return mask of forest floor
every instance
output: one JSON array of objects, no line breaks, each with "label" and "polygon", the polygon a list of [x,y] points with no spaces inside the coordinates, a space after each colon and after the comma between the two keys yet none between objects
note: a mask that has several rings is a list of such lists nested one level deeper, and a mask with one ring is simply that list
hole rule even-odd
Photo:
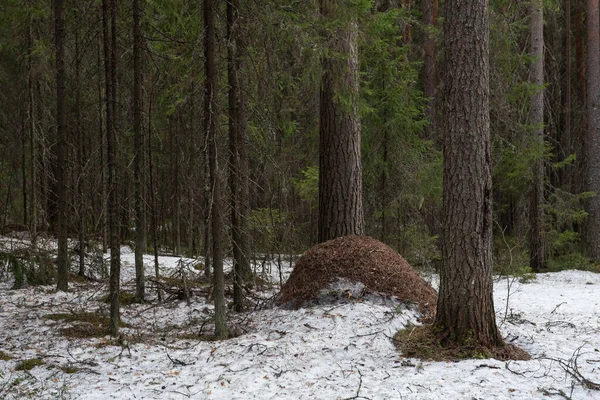
[{"label": "forest floor", "polygon": [[[159,258],[162,276],[179,276],[185,268],[193,296],[187,301],[167,295],[158,303],[153,292],[149,303],[125,305],[122,310],[123,338],[115,341],[108,336],[86,337],[109,311],[103,299],[108,289],[106,283],[93,281],[72,283],[69,293],[56,292],[53,286],[40,286],[14,290],[5,266],[0,266],[0,342],[0,398],[9,399],[187,399],[548,399],[600,399],[600,391],[586,387],[600,380],[600,274],[573,270],[537,275],[532,281],[522,282],[515,278],[497,278],[494,295],[498,322],[506,340],[527,350],[533,356],[531,361],[500,362],[489,358],[454,362],[428,362],[400,357],[391,338],[399,329],[417,324],[418,312],[386,295],[357,298],[344,296],[326,304],[293,310],[273,307],[270,300],[279,288],[280,270],[272,263],[264,264],[264,274],[277,283],[255,290],[249,300],[252,311],[229,315],[240,336],[220,342],[200,340],[197,334],[209,331],[213,306],[206,298],[207,288],[192,284],[195,260],[164,256]],[[132,290],[134,277],[133,254],[129,248],[122,247],[122,283],[125,290]],[[146,256],[147,275],[154,275],[153,257]],[[290,267],[286,261],[281,272],[283,280],[290,274]],[[435,287],[437,277],[429,276]]]}]

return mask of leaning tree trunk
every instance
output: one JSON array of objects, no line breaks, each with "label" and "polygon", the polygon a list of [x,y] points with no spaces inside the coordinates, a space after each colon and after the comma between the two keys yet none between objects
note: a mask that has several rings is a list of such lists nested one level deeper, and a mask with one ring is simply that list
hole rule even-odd
[{"label": "leaning tree trunk", "polygon": [[55,0],[55,38],[56,60],[56,133],[57,136],[56,151],[56,165],[55,172],[57,209],[56,228],[58,239],[58,244],[57,289],[64,291],[68,290],[68,282],[69,264],[67,242],[66,208],[67,210],[66,197],[65,155],[66,149],[65,108],[65,88],[66,84],[65,73],[64,45],[65,31],[64,0]]},{"label": "leaning tree trunk", "polygon": [[[323,70],[320,97],[319,198],[318,242],[323,242],[337,237],[349,235],[362,235],[364,231],[364,218],[362,196],[362,179],[360,129],[358,110],[359,96],[358,55],[357,40],[358,30],[356,21],[351,18],[349,20],[339,23],[326,34],[326,43],[327,53],[322,62]],[[319,0],[322,17],[329,21],[340,20],[351,11],[345,10],[341,0]]]},{"label": "leaning tree trunk", "polygon": [[226,323],[226,308],[224,294],[224,280],[222,246],[221,193],[221,188],[217,160],[216,121],[217,100],[215,96],[215,91],[217,80],[216,61],[215,8],[217,1],[213,0],[205,0],[204,5],[205,39],[205,68],[206,72],[205,95],[205,125],[208,144],[209,168],[211,189],[212,252],[214,280],[214,287],[213,291],[215,310],[215,335],[217,339],[226,339],[229,335]]},{"label": "leaning tree trunk", "polygon": [[473,342],[492,347],[502,345],[503,341],[496,325],[492,293],[492,223],[491,141],[489,111],[489,26],[487,1],[466,2],[459,0],[448,0],[446,4],[447,10],[444,28],[444,48],[446,52],[444,114],[444,159],[442,268],[435,325],[447,343],[458,343]]},{"label": "leaning tree trunk", "polygon": [[[530,53],[534,61],[531,68],[531,81],[536,91],[532,97],[529,116],[534,141],[539,148],[544,148],[544,87],[544,47],[543,24],[543,5],[542,0],[531,0],[530,8],[530,30],[531,46]],[[535,160],[532,169],[533,181],[530,194],[530,264],[533,271],[538,272],[543,268],[545,261],[545,249],[542,232],[544,190],[544,179],[543,156]]]},{"label": "leaning tree trunk", "polygon": [[587,205],[588,217],[586,231],[586,237],[590,255],[594,261],[600,261],[600,66],[599,5],[598,0],[587,0],[587,7],[587,134],[585,139],[586,159],[586,189],[597,194],[589,200]]}]

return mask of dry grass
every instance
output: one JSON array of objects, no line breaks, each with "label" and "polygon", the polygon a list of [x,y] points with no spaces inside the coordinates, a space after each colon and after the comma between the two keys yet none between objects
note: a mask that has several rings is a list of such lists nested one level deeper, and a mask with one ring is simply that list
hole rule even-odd
[{"label": "dry grass", "polygon": [[[103,337],[110,334],[109,327],[110,321],[108,317],[98,313],[84,312],[79,313],[60,313],[47,315],[46,318],[56,321],[62,321],[68,323],[72,324],[59,330],[65,336],[71,338],[96,338]],[[127,324],[121,323],[121,326],[128,327]]]}]

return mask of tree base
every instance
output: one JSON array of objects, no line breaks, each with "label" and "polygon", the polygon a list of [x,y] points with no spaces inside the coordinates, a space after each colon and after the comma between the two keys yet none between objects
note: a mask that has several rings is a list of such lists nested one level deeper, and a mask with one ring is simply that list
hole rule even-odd
[{"label": "tree base", "polygon": [[450,342],[443,343],[439,335],[432,324],[418,326],[411,326],[397,332],[393,338],[396,346],[405,358],[416,358],[428,361],[453,361],[469,359],[486,359],[493,358],[501,361],[512,360],[527,360],[531,359],[530,355],[525,351],[513,345],[507,345],[491,347],[478,344],[477,343],[461,344]]}]

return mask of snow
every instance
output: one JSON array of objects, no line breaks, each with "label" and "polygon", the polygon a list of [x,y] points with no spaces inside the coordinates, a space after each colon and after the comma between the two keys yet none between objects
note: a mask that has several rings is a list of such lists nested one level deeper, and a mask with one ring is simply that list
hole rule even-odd
[{"label": "snow", "polygon": [[[99,300],[108,291],[105,283],[72,284],[70,293],[61,293],[48,286],[11,290],[9,281],[0,284],[0,350],[15,358],[0,362],[0,398],[71,399],[354,399],[545,399],[550,397],[580,399],[600,399],[600,391],[589,390],[563,370],[577,356],[577,368],[583,377],[595,382],[600,381],[600,274],[571,270],[557,273],[538,274],[534,281],[525,284],[511,277],[496,280],[494,295],[498,322],[506,339],[532,353],[533,360],[506,363],[487,359],[452,362],[429,362],[401,358],[390,337],[399,329],[418,323],[417,311],[387,296],[360,297],[361,286],[351,282],[338,281],[332,290],[340,292],[335,301],[296,310],[288,310],[268,305],[278,286],[255,293],[256,310],[246,313],[230,315],[231,322],[244,334],[226,341],[201,341],[189,335],[212,330],[209,322],[213,307],[203,296],[194,296],[189,300],[172,300],[124,307],[122,318],[130,327],[122,329],[125,338],[120,341],[107,337],[87,339],[64,338],[58,330],[67,323],[44,318],[47,314],[78,312],[108,313],[108,305]],[[192,267],[198,260],[160,256],[161,274],[174,275],[183,267],[189,275],[201,272]],[[135,274],[132,250],[122,248],[123,287],[132,288]],[[46,363],[27,371],[15,371],[18,362],[38,357]],[[264,273],[270,273],[274,282],[280,282],[277,266],[270,264]],[[147,275],[154,275],[153,257],[146,256]],[[68,366],[79,368],[76,373],[68,373],[59,368]],[[289,276],[289,266],[285,261],[283,275]]]}]

